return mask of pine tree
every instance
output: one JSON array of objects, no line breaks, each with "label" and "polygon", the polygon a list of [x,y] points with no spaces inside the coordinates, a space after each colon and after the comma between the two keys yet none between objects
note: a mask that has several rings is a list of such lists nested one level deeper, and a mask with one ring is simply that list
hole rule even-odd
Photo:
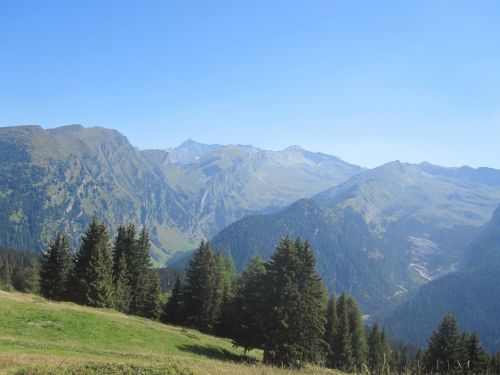
[{"label": "pine tree", "polygon": [[267,338],[264,325],[267,312],[266,305],[266,269],[263,260],[259,257],[254,257],[248,267],[243,271],[241,276],[237,281],[234,302],[234,325],[232,329],[231,335],[234,345],[241,347],[248,351],[252,349],[263,349]]},{"label": "pine tree", "polygon": [[368,337],[368,366],[373,374],[382,374],[386,373],[387,368],[389,364],[391,356],[391,352],[389,343],[384,331],[379,329],[377,322],[375,322],[370,331]]},{"label": "pine tree", "polygon": [[130,274],[129,270],[132,264],[128,264],[134,253],[134,248],[136,244],[136,230],[134,224],[129,224],[125,226],[121,225],[118,229],[114,244],[113,253],[113,280],[115,292],[115,307],[120,311],[128,313],[130,309],[131,290],[130,283]]},{"label": "pine tree", "polygon": [[129,311],[130,301],[130,295],[129,284],[128,271],[126,259],[124,256],[119,259],[116,275],[114,281],[115,308],[119,311],[127,313]]},{"label": "pine tree", "polygon": [[132,314],[142,316],[146,316],[146,302],[148,291],[150,270],[152,269],[149,252],[150,248],[150,244],[149,235],[145,228],[143,228],[137,240],[128,255],[128,262],[127,262],[129,278],[130,298],[130,305],[129,312]]},{"label": "pine tree", "polygon": [[235,323],[234,316],[235,312],[234,303],[234,295],[230,285],[225,285],[223,291],[221,303],[219,310],[219,315],[217,319],[216,327],[215,332],[218,336],[223,337],[231,337],[232,331]]},{"label": "pine tree", "polygon": [[29,265],[25,267],[19,266],[14,267],[12,278],[12,284],[15,289],[21,292],[26,293],[38,293],[40,285],[39,283],[40,279],[39,277],[40,273],[40,263],[34,259],[30,261]]},{"label": "pine tree", "polygon": [[354,362],[355,366],[355,372],[360,371],[366,363],[367,350],[366,338],[364,330],[364,326],[359,308],[356,302],[352,297],[348,297],[347,300],[348,307],[349,327],[349,331],[351,334],[351,343],[353,351]]},{"label": "pine tree", "polygon": [[109,244],[109,237],[107,228],[103,223],[99,223],[95,217],[91,221],[88,229],[83,238],[81,247],[75,258],[74,275],[72,283],[74,299],[80,303],[96,307],[111,307],[113,304],[113,264],[111,248]]},{"label": "pine tree", "polygon": [[217,269],[217,265],[209,243],[202,241],[189,263],[186,275],[186,286],[184,295],[185,299],[185,306],[186,322],[204,332],[211,332],[215,325],[218,311],[217,298],[216,291],[218,278]]},{"label": "pine tree", "polygon": [[425,363],[427,370],[439,372],[450,372],[459,367],[461,344],[460,336],[457,323],[455,319],[452,315],[448,314],[443,318],[436,331],[433,332],[428,341],[428,347],[425,356]]},{"label": "pine tree", "polygon": [[338,320],[336,304],[336,299],[335,295],[332,295],[328,302],[326,316],[325,337],[324,339],[327,344],[327,348],[326,365],[331,368],[335,368],[336,364],[336,359],[338,350],[336,341],[338,326]]},{"label": "pine tree", "polygon": [[156,320],[160,317],[161,311],[161,307],[160,296],[161,292],[159,275],[156,273],[150,271],[149,280],[146,295],[143,316],[150,319]]},{"label": "pine tree", "polygon": [[467,357],[466,370],[466,374],[480,374],[485,373],[487,368],[488,362],[488,356],[483,347],[481,346],[478,334],[474,332],[469,336],[468,336],[465,342],[465,348]]},{"label": "pine tree", "polygon": [[336,357],[336,368],[349,372],[354,371],[355,363],[352,344],[352,335],[350,331],[348,298],[344,293],[338,298],[337,304],[338,324],[336,343],[338,350]]},{"label": "pine tree", "polygon": [[66,234],[58,232],[49,247],[48,251],[42,254],[39,275],[40,273],[40,291],[43,296],[50,299],[59,300],[64,300],[67,296],[68,278],[71,265],[71,252]]},{"label": "pine tree", "polygon": [[274,254],[266,265],[267,275],[266,285],[267,297],[267,308],[269,312],[266,317],[267,338],[264,347],[264,360],[268,363],[287,366],[300,367],[305,363],[317,360],[321,356],[325,322],[323,301],[324,291],[321,281],[315,270],[315,259],[308,243],[303,243],[298,238],[294,243],[289,237],[285,237],[279,244]]},{"label": "pine tree", "polygon": [[182,287],[179,275],[177,276],[176,281],[173,288],[172,287],[171,295],[164,307],[161,317],[161,321],[165,323],[170,324],[179,325],[184,323],[183,310],[183,302]]}]

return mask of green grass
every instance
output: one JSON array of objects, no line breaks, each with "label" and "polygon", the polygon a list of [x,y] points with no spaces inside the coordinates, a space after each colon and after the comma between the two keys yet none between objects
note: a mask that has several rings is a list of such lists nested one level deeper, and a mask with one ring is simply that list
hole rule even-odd
[{"label": "green grass", "polygon": [[[308,367],[300,372],[263,366],[260,362],[262,353],[257,352],[246,355],[240,350],[233,347],[230,341],[203,334],[197,331],[165,325],[140,318],[128,316],[108,309],[94,309],[70,303],[60,303],[50,302],[38,296],[0,291],[0,373],[39,374],[75,374],[79,373],[98,374],[141,374],[299,374],[332,374],[336,372],[315,367]],[[90,365],[94,372],[81,370]]]}]

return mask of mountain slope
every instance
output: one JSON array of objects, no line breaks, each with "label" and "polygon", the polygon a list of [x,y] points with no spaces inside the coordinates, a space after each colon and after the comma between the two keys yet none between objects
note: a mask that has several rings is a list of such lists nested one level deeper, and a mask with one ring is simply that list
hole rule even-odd
[{"label": "mountain slope", "polygon": [[311,153],[296,146],[280,151],[269,151],[242,145],[231,145],[227,146],[215,145],[207,146],[189,140],[177,148],[164,153],[161,158],[159,152],[147,151],[149,159],[161,160],[161,168],[170,184],[184,200],[184,203],[196,217],[196,226],[192,231],[199,237],[211,237],[231,223],[250,214],[272,212],[284,207],[298,199],[308,197],[335,185],[360,172],[362,168],[344,162],[336,157],[319,153]]},{"label": "mountain slope", "polygon": [[0,244],[26,249],[43,250],[56,230],[67,229],[73,246],[78,246],[80,237],[93,214],[110,224],[112,235],[118,224],[128,221],[146,225],[151,232],[154,258],[160,265],[175,252],[194,248],[199,240],[208,238],[236,220],[251,213],[275,211],[302,197],[309,196],[346,179],[362,169],[331,156],[311,153],[296,147],[279,152],[262,150],[249,146],[204,145],[190,140],[175,149],[141,151],[132,146],[125,137],[116,131],[97,127],[89,128],[76,125],[45,130],[38,126],[0,127]]},{"label": "mountain slope", "polygon": [[299,202],[275,214],[244,218],[230,226],[213,238],[214,247],[230,253],[240,269],[248,263],[251,256],[258,253],[264,257],[269,256],[280,237],[286,234],[310,239],[318,259],[318,268],[328,288],[337,292],[346,291],[352,293],[360,302],[366,312],[373,312],[397,300],[416,287],[452,270],[463,256],[464,244],[471,239],[488,219],[500,198],[499,187],[455,177],[445,177],[429,173],[420,165],[405,164],[394,162],[356,175],[345,182],[310,199]]},{"label": "mountain slope", "polygon": [[425,345],[426,338],[438,323],[444,314],[451,313],[456,317],[461,327],[467,330],[477,330],[485,346],[492,352],[500,351],[500,321],[497,316],[500,309],[500,252],[500,207],[495,212],[490,223],[484,227],[468,247],[461,269],[436,280],[421,288],[416,296],[394,311],[382,318],[387,328],[388,333],[393,337],[413,342],[419,345]]},{"label": "mountain slope", "polygon": [[143,156],[118,132],[101,128],[84,128],[80,126],[71,126],[48,130],[35,126],[0,128],[0,221],[2,225],[0,232],[0,243],[21,248],[42,250],[55,231],[61,229],[67,230],[75,246],[78,242],[79,237],[94,214],[106,221],[114,229],[117,224],[129,221],[147,224],[151,231],[155,248],[154,254],[160,261],[171,244],[161,239],[163,229],[169,234],[172,244],[182,238],[193,219],[191,214],[180,204],[171,188]]}]

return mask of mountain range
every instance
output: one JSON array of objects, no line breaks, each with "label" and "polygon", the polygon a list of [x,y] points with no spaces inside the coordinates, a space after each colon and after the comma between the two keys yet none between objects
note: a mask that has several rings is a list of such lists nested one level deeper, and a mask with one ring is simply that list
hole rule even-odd
[{"label": "mountain range", "polygon": [[378,317],[385,325],[390,336],[404,341],[411,341],[418,345],[426,345],[426,339],[445,314],[452,313],[457,319],[461,327],[470,332],[474,330],[478,332],[484,345],[492,352],[500,351],[500,321],[497,316],[500,309],[500,248],[500,206],[495,212],[492,218],[468,244],[460,267],[454,271],[421,287],[416,295],[393,310],[385,313]]},{"label": "mountain range", "polygon": [[231,145],[204,145],[191,140],[174,149],[156,150],[140,150],[130,144],[126,137],[116,131],[97,127],[85,128],[77,124],[46,130],[38,126],[0,127],[0,243],[4,245],[42,251],[56,230],[67,230],[73,246],[78,246],[79,239],[93,214],[109,224],[113,234],[118,224],[128,221],[146,225],[151,233],[153,246],[152,256],[158,264],[163,264],[173,253],[195,247],[200,239],[208,239],[233,221],[252,213],[276,211],[298,199],[312,195],[345,180],[360,171],[360,167],[346,163],[333,156],[309,152],[295,146],[282,151],[266,151],[249,146]]},{"label": "mountain range", "polygon": [[252,256],[259,255],[265,258],[270,256],[278,239],[287,234],[309,239],[318,259],[318,268],[328,289],[332,292],[349,292],[359,300],[365,312],[372,313],[405,299],[419,286],[461,267],[467,244],[480,230],[481,226],[488,221],[500,200],[500,191],[497,181],[500,171],[465,168],[443,168],[424,163],[419,165],[396,162],[392,162],[371,170],[365,170],[338,185],[308,199],[301,200],[278,212],[270,215],[249,216],[230,225],[213,238],[213,246],[231,255],[239,270],[248,264]]},{"label": "mountain range", "polygon": [[[496,245],[489,248],[491,227],[499,221],[497,212],[491,224],[487,224],[500,201],[500,171],[489,168],[446,168],[427,163],[411,164],[394,161],[373,169],[367,169],[345,162],[334,156],[310,152],[295,145],[281,151],[264,150],[248,145],[206,145],[189,140],[177,147],[160,150],[139,150],[117,131],[97,127],[90,128],[74,125],[45,130],[38,126],[0,127],[0,245],[43,251],[56,230],[67,230],[74,248],[79,245],[80,237],[94,214],[109,224],[112,236],[119,224],[129,222],[146,225],[151,234],[153,247],[151,255],[157,264],[183,265],[201,239],[211,239],[213,247],[232,257],[238,269],[242,270],[254,256],[269,257],[279,240],[285,235],[298,236],[311,241],[320,273],[330,293],[348,292],[358,299],[365,314],[394,324],[393,335],[404,338],[415,334],[401,328],[411,306],[433,298],[455,287],[465,291],[475,286],[474,280],[498,267],[488,266],[496,256]],[[421,326],[423,338],[428,336],[429,325]],[[469,323],[470,310],[460,318]],[[487,292],[477,306],[487,302]],[[494,303],[480,311],[487,311]]]}]

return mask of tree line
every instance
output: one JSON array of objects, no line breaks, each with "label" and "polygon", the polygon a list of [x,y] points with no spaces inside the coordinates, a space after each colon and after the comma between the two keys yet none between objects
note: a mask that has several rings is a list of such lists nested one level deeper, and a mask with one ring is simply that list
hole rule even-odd
[{"label": "tree line", "polygon": [[119,311],[153,319],[157,319],[161,313],[160,292],[160,281],[158,275],[153,272],[149,254],[150,246],[149,233],[143,228],[138,234],[136,227],[132,224],[123,225],[118,228],[117,235],[113,245],[111,245],[107,226],[99,221],[94,217],[82,239],[81,246],[75,255],[70,248],[67,236],[63,233],[57,233],[47,251],[42,255],[40,269],[40,293],[47,298],[55,300],[67,300],[88,306],[114,308]]},{"label": "tree line", "polygon": [[316,270],[316,260],[309,242],[285,237],[279,243],[274,253],[267,262],[256,256],[249,266],[238,275],[231,258],[211,249],[209,242],[202,242],[193,255],[185,272],[179,272],[167,302],[162,304],[160,281],[157,273],[153,271],[149,255],[150,244],[148,232],[143,228],[140,232],[133,224],[121,225],[112,244],[106,225],[93,218],[76,253],[70,247],[65,233],[57,233],[46,252],[41,257],[39,264],[32,258],[0,251],[0,286],[6,286],[5,270],[16,269],[25,291],[38,292],[47,298],[55,300],[67,300],[94,307],[105,307],[171,324],[195,328],[207,333],[230,338],[234,344],[246,350],[262,349],[264,363],[298,368],[309,362],[348,372],[376,374],[404,373],[409,374],[436,373],[463,374],[500,373],[500,355],[491,356],[482,348],[477,333],[460,332],[457,323],[451,315],[446,316],[428,340],[428,348],[423,350],[389,340],[384,331],[377,323],[366,326],[356,301],[345,293],[329,297]]}]

